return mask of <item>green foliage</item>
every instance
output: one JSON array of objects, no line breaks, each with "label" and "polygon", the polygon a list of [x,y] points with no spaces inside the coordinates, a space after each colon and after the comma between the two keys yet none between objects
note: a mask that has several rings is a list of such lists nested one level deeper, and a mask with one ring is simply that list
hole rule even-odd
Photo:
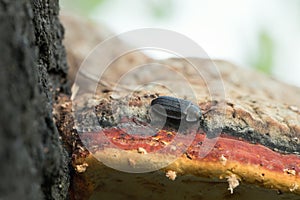
[{"label": "green foliage", "polygon": [[146,1],[150,10],[150,15],[151,13],[153,17],[158,19],[162,19],[167,18],[171,16],[174,10],[174,0],[150,0]]},{"label": "green foliage", "polygon": [[87,1],[81,0],[61,0],[61,4],[65,7],[66,7],[80,13],[84,15],[88,15],[98,6],[102,4],[108,0],[85,0]]},{"label": "green foliage", "polygon": [[[153,18],[158,20],[165,19],[169,17],[173,14],[174,8],[174,0],[145,0],[147,1],[142,1],[144,7],[145,5],[147,12],[148,13],[144,13],[149,15]],[[107,0],[85,0],[87,1],[81,0],[61,0],[61,5],[66,8],[72,10],[81,14],[87,16],[93,12],[95,8],[96,8],[102,5],[107,2],[109,1]],[[114,3],[118,4],[118,2],[122,6],[126,5],[126,1],[124,0],[123,2],[115,1]],[[114,0],[109,0],[112,1]]]},{"label": "green foliage", "polygon": [[252,66],[256,69],[262,72],[267,74],[271,74],[272,73],[274,57],[274,42],[273,40],[267,31],[261,31],[258,36],[258,48],[255,54],[255,58],[253,59],[252,60]]}]

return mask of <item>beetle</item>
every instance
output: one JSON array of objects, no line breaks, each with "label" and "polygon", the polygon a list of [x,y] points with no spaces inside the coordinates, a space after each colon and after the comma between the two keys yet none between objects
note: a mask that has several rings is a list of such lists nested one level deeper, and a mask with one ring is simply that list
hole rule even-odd
[{"label": "beetle", "polygon": [[191,102],[191,101],[173,97],[167,96],[161,96],[151,101],[151,107],[150,112],[174,121],[179,121],[183,120],[187,122],[198,122],[201,118],[202,114],[201,110],[198,106]]}]

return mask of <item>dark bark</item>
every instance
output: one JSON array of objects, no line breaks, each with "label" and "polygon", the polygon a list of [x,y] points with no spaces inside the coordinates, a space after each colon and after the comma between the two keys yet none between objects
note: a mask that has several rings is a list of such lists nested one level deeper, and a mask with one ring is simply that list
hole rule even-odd
[{"label": "dark bark", "polygon": [[63,29],[58,19],[58,1],[42,0],[33,0],[29,1],[23,0],[14,1],[8,0],[0,0],[0,62],[1,66],[0,81],[0,131],[1,135],[0,144],[1,172],[0,199],[66,199],[69,185],[68,157],[59,139],[59,135],[53,121],[52,112],[53,99],[61,91],[68,92],[68,86],[66,82],[67,65],[66,64],[65,51],[61,42],[63,37]]}]

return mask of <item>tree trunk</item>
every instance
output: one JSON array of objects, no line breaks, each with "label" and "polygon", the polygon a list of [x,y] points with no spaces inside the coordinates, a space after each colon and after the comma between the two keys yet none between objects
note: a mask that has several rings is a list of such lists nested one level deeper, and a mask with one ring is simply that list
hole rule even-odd
[{"label": "tree trunk", "polygon": [[64,48],[62,44],[63,34],[63,29],[58,19],[59,6],[57,0],[52,1],[46,0],[33,0],[29,1],[21,0],[16,1],[0,0],[0,47],[1,51],[0,58],[1,62],[0,85],[0,98],[1,102],[0,127],[2,137],[0,141],[0,155],[2,162],[0,168],[1,174],[0,199],[67,199],[69,183],[68,155],[62,147],[58,132],[54,124],[52,114],[52,101],[60,91],[68,92],[68,85],[66,81],[67,68]]}]

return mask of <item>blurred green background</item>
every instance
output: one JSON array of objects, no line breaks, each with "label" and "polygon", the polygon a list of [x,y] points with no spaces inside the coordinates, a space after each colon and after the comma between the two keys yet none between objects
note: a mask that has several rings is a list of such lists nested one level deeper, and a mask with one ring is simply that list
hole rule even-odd
[{"label": "blurred green background", "polygon": [[90,0],[86,1],[78,0],[61,0],[61,6],[63,11],[76,13],[81,16],[95,20],[105,24],[113,30],[116,34],[138,28],[149,27],[164,28],[176,31],[183,34],[197,42],[208,54],[212,58],[225,59],[242,66],[254,68],[264,73],[272,75],[287,82],[300,86],[300,80],[298,77],[300,70],[300,1],[296,0],[267,0],[263,1],[257,0],[230,0],[226,1],[218,0],[205,1],[201,0],[197,1],[193,0],[129,0],[125,1],[119,0]]}]

